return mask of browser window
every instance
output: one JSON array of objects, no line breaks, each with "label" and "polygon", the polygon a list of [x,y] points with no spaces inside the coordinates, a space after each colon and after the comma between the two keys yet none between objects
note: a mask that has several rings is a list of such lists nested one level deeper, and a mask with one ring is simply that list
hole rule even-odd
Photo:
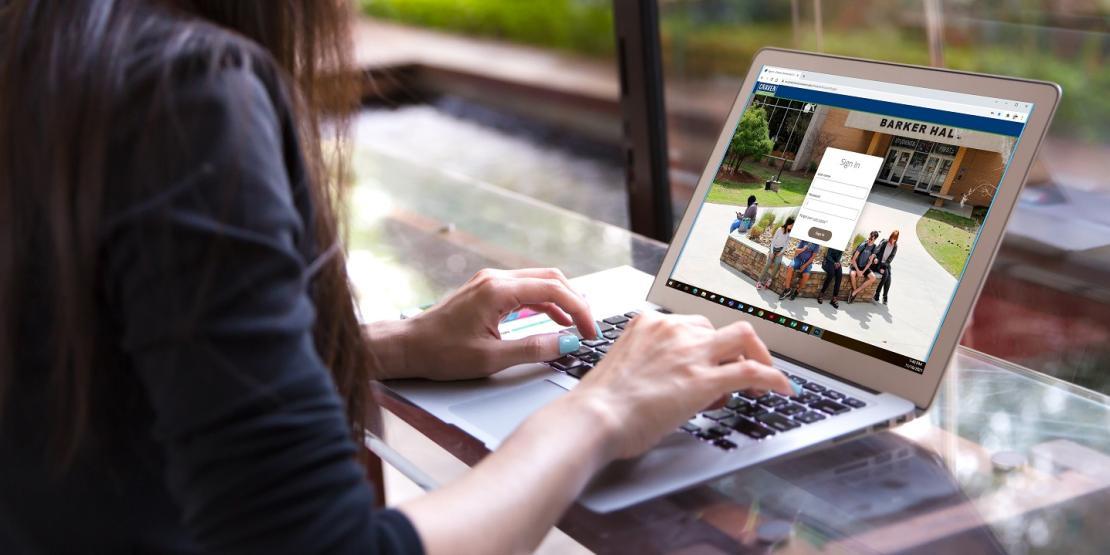
[{"label": "browser window", "polygon": [[765,66],[761,71],[722,159],[710,161],[718,168],[667,282],[667,286],[796,330],[814,340],[830,341],[919,373],[924,370],[960,279],[1033,106],[1029,103],[783,68]]}]

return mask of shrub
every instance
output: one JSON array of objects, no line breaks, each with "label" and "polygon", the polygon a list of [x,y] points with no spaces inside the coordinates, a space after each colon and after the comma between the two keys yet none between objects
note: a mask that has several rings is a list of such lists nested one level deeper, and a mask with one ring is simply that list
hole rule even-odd
[{"label": "shrub", "polygon": [[771,228],[775,223],[774,213],[770,211],[766,211],[757,219],[748,236],[754,239],[758,239],[766,229]]}]

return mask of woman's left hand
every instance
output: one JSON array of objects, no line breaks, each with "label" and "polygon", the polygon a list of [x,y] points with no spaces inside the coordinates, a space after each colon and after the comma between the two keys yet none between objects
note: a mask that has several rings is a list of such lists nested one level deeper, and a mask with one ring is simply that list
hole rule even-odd
[{"label": "woman's left hand", "polygon": [[497,326],[505,316],[516,310],[527,308],[546,314],[555,322],[564,326],[575,325],[584,338],[596,338],[597,326],[586,301],[572,289],[565,276],[557,269],[487,270],[480,271],[465,284],[434,307],[408,320],[375,323],[368,326],[372,350],[377,360],[377,379],[421,377],[437,380],[452,380],[485,377],[514,365],[555,359],[578,348],[578,338],[570,335],[544,334],[513,340],[502,340]]}]

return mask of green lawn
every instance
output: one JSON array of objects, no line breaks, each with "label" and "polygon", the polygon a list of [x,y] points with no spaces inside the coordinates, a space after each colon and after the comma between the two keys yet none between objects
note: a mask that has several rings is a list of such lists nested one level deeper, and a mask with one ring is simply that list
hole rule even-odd
[{"label": "green lawn", "polygon": [[760,177],[761,181],[757,183],[739,183],[723,179],[714,182],[707,197],[707,202],[740,206],[746,206],[748,196],[754,194],[762,207],[800,206],[808,190],[812,179],[808,177],[801,177],[784,172],[780,178],[781,182],[779,192],[764,190],[763,181],[772,177],[776,174],[777,170],[751,162],[747,162],[742,165],[742,169]]},{"label": "green lawn", "polygon": [[916,231],[927,252],[947,271],[955,277],[959,277],[969,256],[972,243],[979,229],[979,224],[974,220],[931,208],[918,222]]}]

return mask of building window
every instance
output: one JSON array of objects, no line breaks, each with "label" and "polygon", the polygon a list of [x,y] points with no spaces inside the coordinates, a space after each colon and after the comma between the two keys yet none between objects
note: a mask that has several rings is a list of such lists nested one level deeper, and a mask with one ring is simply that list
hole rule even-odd
[{"label": "building window", "polygon": [[753,101],[753,105],[763,107],[767,113],[769,128],[769,136],[774,141],[773,154],[788,159],[795,158],[814,112],[816,105],[794,100],[776,98],[772,96],[758,95]]}]

